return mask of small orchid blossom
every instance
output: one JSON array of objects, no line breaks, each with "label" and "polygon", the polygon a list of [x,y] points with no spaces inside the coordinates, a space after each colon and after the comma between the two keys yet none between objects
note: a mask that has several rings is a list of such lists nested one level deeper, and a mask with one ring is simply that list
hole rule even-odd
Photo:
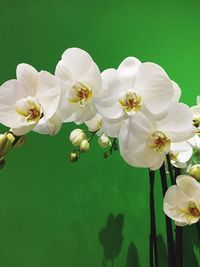
[{"label": "small orchid blossom", "polygon": [[60,99],[60,91],[59,86],[57,80],[54,76],[49,73],[45,71],[38,72],[31,66],[27,64],[19,64],[17,67],[17,80],[10,80],[4,83],[0,88],[0,122],[6,126],[12,128],[13,133],[17,135],[23,135],[32,130],[43,120],[47,121],[51,119],[57,110]]},{"label": "small orchid blossom", "polygon": [[192,149],[191,145],[190,145],[185,141],[186,142],[172,143],[171,146],[169,154],[172,165],[173,165],[178,168],[185,168],[187,167],[187,163],[191,158],[193,153],[193,149]]},{"label": "small orchid blossom", "polygon": [[137,167],[148,167],[154,170],[160,168],[165,158],[165,155],[171,151],[171,144],[181,142],[186,140],[191,137],[195,134],[195,128],[192,124],[192,114],[190,108],[184,104],[175,102],[170,105],[167,115],[159,120],[152,120],[152,118],[147,118],[143,113],[139,113],[127,120],[124,124],[120,130],[119,135],[119,140],[120,152],[125,161],[131,165]]},{"label": "small orchid blossom", "polygon": [[62,96],[61,101],[59,107],[60,115],[63,122],[69,122],[82,123],[93,118],[96,114],[95,102],[103,96],[104,92],[102,85],[101,73],[98,67],[88,53],[80,49],[76,48],[70,48],[63,53],[62,58],[58,63],[56,67],[55,75],[60,78],[61,88],[62,92]]},{"label": "small orchid blossom", "polygon": [[180,94],[174,92],[178,86],[170,80],[166,73],[159,65],[152,63],[142,63],[137,59],[133,57],[128,57],[120,65],[117,70],[113,69],[107,69],[102,74],[102,78],[107,85],[107,95],[102,100],[98,102],[96,106],[98,110],[107,120],[114,121],[118,121],[123,120],[132,115],[140,111],[147,111],[155,115],[161,113],[167,109],[173,98],[178,99]]},{"label": "small orchid blossom", "polygon": [[167,191],[164,198],[164,205],[163,207],[165,212],[167,216],[174,220],[177,225],[182,226],[188,225],[198,222],[200,218],[200,185],[193,177],[184,175],[181,175],[177,177],[176,181],[176,185],[171,186]]}]

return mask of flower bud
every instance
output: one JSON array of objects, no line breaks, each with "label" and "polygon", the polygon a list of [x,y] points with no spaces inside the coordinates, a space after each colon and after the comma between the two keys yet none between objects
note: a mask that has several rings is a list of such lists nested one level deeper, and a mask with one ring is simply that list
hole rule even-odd
[{"label": "flower bud", "polygon": [[74,152],[73,152],[71,153],[70,154],[70,161],[72,162],[76,162],[77,161],[79,157],[78,153]]},{"label": "flower bud", "polygon": [[111,145],[111,141],[110,141],[109,137],[104,134],[103,134],[99,137],[98,142],[98,144],[103,148],[105,148]]},{"label": "flower bud", "polygon": [[195,164],[197,165],[193,165],[190,169],[189,174],[195,178],[195,179],[200,180],[200,164]]},{"label": "flower bud", "polygon": [[87,138],[85,134],[82,129],[76,129],[72,131],[69,138],[71,142],[74,146],[79,146],[83,140],[85,140]]},{"label": "flower bud", "polygon": [[11,151],[13,140],[9,134],[0,134],[0,158],[3,158],[9,151],[10,149]]},{"label": "flower bud", "polygon": [[80,145],[80,151],[83,152],[87,152],[89,149],[90,145],[88,141],[89,140],[83,140]]},{"label": "flower bud", "polygon": [[9,132],[5,135],[7,135],[7,138],[11,141],[12,145],[15,140],[15,136],[10,132]]}]

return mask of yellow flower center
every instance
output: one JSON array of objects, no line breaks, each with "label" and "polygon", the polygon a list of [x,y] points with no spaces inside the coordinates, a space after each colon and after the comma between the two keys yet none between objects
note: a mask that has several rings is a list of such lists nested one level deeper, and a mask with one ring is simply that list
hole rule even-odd
[{"label": "yellow flower center", "polygon": [[200,208],[195,202],[191,202],[187,208],[188,209],[184,209],[183,211],[186,215],[187,221],[190,225],[191,221],[195,218],[199,218],[200,220]]},{"label": "yellow flower center", "polygon": [[82,106],[86,104],[89,100],[90,101],[93,95],[93,94],[92,90],[82,83],[81,82],[77,82],[72,86],[73,92],[73,97],[68,99],[70,103],[78,103]]},{"label": "yellow flower center", "polygon": [[199,128],[200,126],[200,117],[194,117],[193,120],[193,125],[197,128]]},{"label": "yellow flower center", "polygon": [[190,224],[195,220],[193,219],[199,218],[200,220],[200,205],[199,205],[192,201],[193,202],[190,202],[187,208],[181,208],[181,212],[183,212],[184,213],[186,217],[185,217],[187,221],[188,224]]},{"label": "yellow flower center", "polygon": [[36,110],[38,109],[35,107],[33,108],[31,108],[28,112],[28,116],[29,120],[32,120],[33,118],[33,120],[39,117],[40,115],[40,110]]},{"label": "yellow flower center", "polygon": [[152,133],[148,144],[149,148],[153,149],[156,152],[164,153],[168,153],[170,150],[170,146],[171,142],[168,138],[164,133],[160,131],[157,131]]},{"label": "yellow flower center", "polygon": [[42,115],[42,109],[40,105],[37,101],[37,100],[32,97],[27,97],[26,99],[22,99],[16,102],[16,112],[22,116],[25,120],[27,122],[38,122],[40,119]]},{"label": "yellow flower center", "polygon": [[179,152],[178,154],[178,152],[176,153],[170,152],[169,155],[171,160],[174,161],[178,161]]},{"label": "yellow flower center", "polygon": [[139,111],[142,107],[141,98],[142,97],[138,95],[134,92],[129,91],[129,92],[126,93],[124,97],[118,100],[124,111],[128,113],[133,111],[135,112]]}]

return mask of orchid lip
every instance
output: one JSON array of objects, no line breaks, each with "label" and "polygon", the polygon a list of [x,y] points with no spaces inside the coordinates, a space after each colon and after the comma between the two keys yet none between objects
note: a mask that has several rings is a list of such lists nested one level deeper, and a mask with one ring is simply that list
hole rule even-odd
[{"label": "orchid lip", "polygon": [[130,90],[127,92],[118,100],[120,105],[121,105],[125,113],[135,112],[139,111],[142,107],[142,99],[140,95],[139,95],[135,92],[131,90]]},{"label": "orchid lip", "polygon": [[38,99],[36,99],[32,97],[27,97],[26,99],[22,99],[17,101],[15,107],[16,112],[20,115],[21,115],[21,119],[25,119],[24,120],[29,123],[38,122],[43,115],[41,106],[37,100]]},{"label": "orchid lip", "polygon": [[91,100],[93,96],[93,93],[91,89],[83,83],[81,82],[76,82],[72,87],[73,92],[73,96],[70,98],[68,98],[68,101],[72,103],[77,103],[81,106],[83,106]]},{"label": "orchid lip", "polygon": [[168,138],[165,133],[164,133],[160,131],[156,131],[152,133],[148,141],[148,147],[155,151],[155,152],[164,153],[168,153],[170,150],[171,141]]},{"label": "orchid lip", "polygon": [[188,224],[190,224],[192,220],[192,219],[197,218],[199,218],[200,220],[200,209],[199,204],[198,206],[195,202],[191,202],[187,208],[183,210],[182,209],[183,213],[185,213],[187,221],[188,221]]}]

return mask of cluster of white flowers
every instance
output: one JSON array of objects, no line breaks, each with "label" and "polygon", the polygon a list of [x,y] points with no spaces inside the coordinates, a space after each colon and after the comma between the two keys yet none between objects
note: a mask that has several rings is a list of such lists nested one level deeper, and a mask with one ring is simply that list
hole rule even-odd
[{"label": "cluster of white flowers", "polygon": [[[16,144],[14,139],[25,135],[30,131],[34,131],[43,134],[56,135],[61,128],[62,123],[73,122],[77,124],[85,123],[89,132],[99,136],[98,142],[103,148],[115,145],[118,138],[120,153],[124,160],[132,166],[149,168],[153,170],[159,169],[169,153],[173,165],[177,167],[186,168],[197,177],[198,161],[195,168],[191,162],[194,152],[199,155],[200,143],[199,139],[200,125],[200,98],[197,99],[197,105],[191,108],[180,102],[181,91],[179,87],[158,64],[147,62],[143,63],[134,57],[125,58],[117,69],[112,68],[101,72],[96,64],[88,53],[78,48],[70,48],[65,51],[57,65],[54,76],[46,71],[39,72],[33,67],[27,64],[18,64],[16,74],[17,78],[6,82],[0,87],[0,123],[10,128],[9,133],[13,134],[14,140],[9,134],[3,136],[9,149],[11,144]],[[71,133],[70,138],[72,144],[79,148],[79,152],[85,152],[89,149],[91,137],[88,139],[82,129],[76,129]],[[78,157],[75,150],[71,155],[71,160],[76,161]],[[0,156],[2,160],[6,153],[5,146]]]}]

